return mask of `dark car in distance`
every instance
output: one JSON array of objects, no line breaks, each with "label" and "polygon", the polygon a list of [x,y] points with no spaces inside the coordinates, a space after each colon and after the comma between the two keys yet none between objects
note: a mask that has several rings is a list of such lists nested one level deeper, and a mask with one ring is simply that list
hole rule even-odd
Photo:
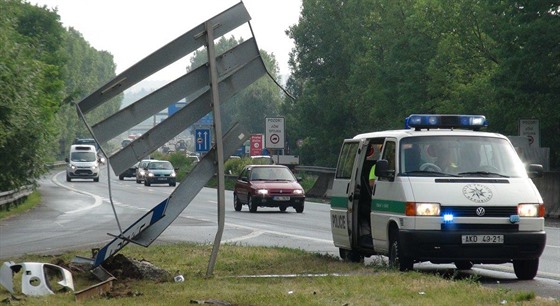
[{"label": "dark car in distance", "polygon": [[119,180],[125,180],[123,179],[129,177],[135,178],[136,176],[136,172],[138,168],[139,165],[139,161],[119,175]]},{"label": "dark car in distance", "polygon": [[304,209],[305,195],[304,190],[299,183],[300,179],[297,179],[287,166],[279,165],[248,165],[242,171],[238,177],[235,185],[233,194],[234,198],[234,210],[240,211],[243,205],[247,205],[250,212],[256,212],[258,207],[278,207],[282,212],[286,211],[287,207],[293,207],[297,213],[302,213]]}]

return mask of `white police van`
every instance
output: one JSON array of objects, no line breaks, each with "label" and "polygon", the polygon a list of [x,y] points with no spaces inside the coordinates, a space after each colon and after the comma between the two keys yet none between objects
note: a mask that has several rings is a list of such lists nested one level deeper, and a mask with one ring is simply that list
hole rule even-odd
[{"label": "white police van", "polygon": [[[459,269],[470,269],[475,264],[513,263],[515,274],[520,279],[533,279],[537,273],[539,262],[546,241],[543,200],[530,178],[542,175],[542,165],[530,165],[525,167],[508,138],[500,134],[478,131],[488,125],[484,116],[462,115],[411,115],[406,120],[406,129],[367,133],[345,140],[341,149],[332,190],[330,215],[333,240],[343,259],[358,262],[372,255],[387,255],[391,266],[397,267],[402,271],[411,270],[415,262],[452,263]],[[372,189],[368,183],[370,170],[374,164],[377,180]]]}]

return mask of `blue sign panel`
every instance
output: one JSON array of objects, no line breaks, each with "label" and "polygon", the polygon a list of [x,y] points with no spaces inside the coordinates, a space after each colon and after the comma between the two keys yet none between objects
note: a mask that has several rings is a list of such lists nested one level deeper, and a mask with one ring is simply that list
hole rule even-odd
[{"label": "blue sign panel", "polygon": [[195,131],[196,147],[196,151],[199,152],[208,152],[210,148],[211,142],[211,138],[210,129],[196,129]]},{"label": "blue sign panel", "polygon": [[185,106],[186,104],[186,102],[182,101],[181,102],[173,103],[175,104],[170,104],[168,107],[168,116],[171,116],[181,108]]},{"label": "blue sign panel", "polygon": [[212,113],[209,113],[207,114],[198,120],[197,124],[199,125],[208,126],[212,126],[213,124],[213,117]]}]

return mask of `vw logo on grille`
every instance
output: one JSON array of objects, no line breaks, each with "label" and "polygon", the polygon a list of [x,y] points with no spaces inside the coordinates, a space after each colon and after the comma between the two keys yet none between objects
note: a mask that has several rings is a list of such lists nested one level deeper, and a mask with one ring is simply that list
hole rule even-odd
[{"label": "vw logo on grille", "polygon": [[484,216],[485,214],[485,209],[482,207],[478,207],[476,210],[476,214],[479,216]]}]

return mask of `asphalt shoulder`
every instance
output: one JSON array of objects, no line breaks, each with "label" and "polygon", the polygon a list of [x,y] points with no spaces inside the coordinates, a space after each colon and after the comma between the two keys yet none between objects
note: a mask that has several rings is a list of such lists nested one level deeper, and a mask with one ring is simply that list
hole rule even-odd
[{"label": "asphalt shoulder", "polygon": [[545,226],[550,227],[560,228],[560,218],[545,218]]}]

